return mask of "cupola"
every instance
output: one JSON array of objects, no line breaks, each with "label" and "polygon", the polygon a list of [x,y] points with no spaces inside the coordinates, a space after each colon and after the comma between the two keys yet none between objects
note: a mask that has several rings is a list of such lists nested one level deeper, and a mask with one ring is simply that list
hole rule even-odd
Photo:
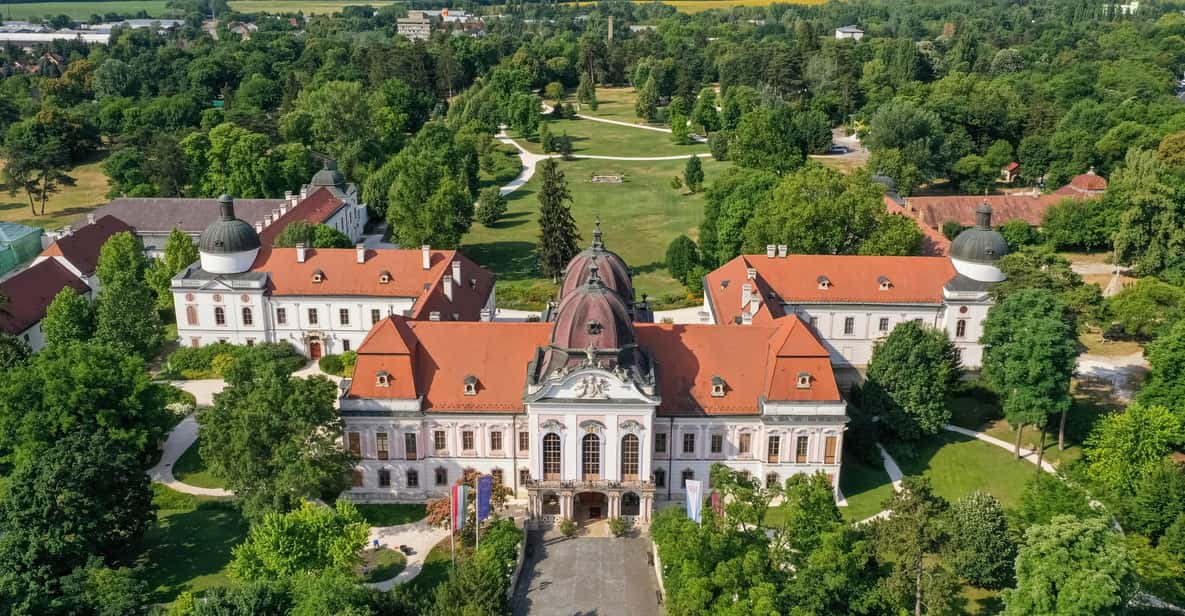
[{"label": "cupola", "polygon": [[233,198],[225,194],[218,198],[220,213],[219,219],[207,227],[202,233],[199,239],[200,264],[203,270],[215,274],[234,274],[248,271],[256,259],[261,245],[259,236],[253,226],[235,216]]},{"label": "cupola", "polygon": [[985,200],[976,211],[976,225],[960,233],[952,242],[949,253],[953,266],[959,274],[976,281],[990,283],[1003,281],[1006,277],[997,266],[997,261],[1008,253],[1008,245],[1001,233],[992,229],[991,224],[992,208]]}]

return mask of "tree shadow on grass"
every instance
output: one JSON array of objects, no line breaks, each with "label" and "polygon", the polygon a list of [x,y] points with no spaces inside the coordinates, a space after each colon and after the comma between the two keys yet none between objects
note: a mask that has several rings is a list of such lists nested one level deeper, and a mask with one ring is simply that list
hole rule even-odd
[{"label": "tree shadow on grass", "polygon": [[520,226],[529,222],[528,217],[528,213],[523,210],[518,212],[509,212],[500,217],[493,225],[487,228],[495,230],[509,229],[515,227]]},{"label": "tree shadow on grass", "polygon": [[503,241],[464,245],[461,251],[471,259],[495,272],[500,280],[521,280],[539,277],[534,243],[522,241]]},{"label": "tree shadow on grass", "polygon": [[141,542],[141,550],[135,562],[145,566],[145,579],[161,600],[171,600],[188,588],[196,578],[218,574],[224,570],[232,559],[232,549],[246,538],[248,526],[235,505],[225,502],[202,502],[196,509],[185,511],[162,511],[157,523],[149,529]]},{"label": "tree shadow on grass", "polygon": [[633,275],[651,273],[661,270],[666,270],[667,266],[664,262],[655,261],[644,265],[632,267]]}]

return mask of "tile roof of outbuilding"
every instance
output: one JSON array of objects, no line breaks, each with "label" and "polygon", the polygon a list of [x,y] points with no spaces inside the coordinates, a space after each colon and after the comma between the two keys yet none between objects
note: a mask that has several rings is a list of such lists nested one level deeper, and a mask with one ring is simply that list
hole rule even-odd
[{"label": "tile roof of outbuilding", "polygon": [[[217,198],[117,198],[95,211],[96,217],[107,215],[113,216],[123,221],[140,233],[167,233],[175,228],[192,235],[199,234],[219,218],[219,206]],[[284,203],[284,199],[236,199],[234,203],[236,216],[249,223],[262,222],[265,217]]]},{"label": "tile roof of outbuilding", "polygon": [[0,312],[0,330],[14,335],[23,332],[44,318],[48,307],[54,298],[62,289],[70,288],[81,294],[89,292],[87,284],[72,273],[55,259],[46,259],[0,283],[0,294],[7,298],[7,303]]},{"label": "tile roof of outbuilding", "polygon": [[72,265],[85,275],[89,276],[95,272],[103,244],[116,233],[133,230],[126,223],[113,216],[108,215],[97,219],[95,223],[86,225],[74,231],[69,235],[59,238],[42,252],[41,256],[52,256],[63,257]]}]

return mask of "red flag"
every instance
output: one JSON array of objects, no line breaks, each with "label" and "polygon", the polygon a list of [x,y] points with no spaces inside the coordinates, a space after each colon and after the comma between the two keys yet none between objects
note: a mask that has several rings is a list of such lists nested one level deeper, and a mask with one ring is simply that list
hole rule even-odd
[{"label": "red flag", "polygon": [[710,495],[711,505],[713,509],[717,515],[722,517],[724,516],[721,499],[719,494],[717,491],[713,490]]}]

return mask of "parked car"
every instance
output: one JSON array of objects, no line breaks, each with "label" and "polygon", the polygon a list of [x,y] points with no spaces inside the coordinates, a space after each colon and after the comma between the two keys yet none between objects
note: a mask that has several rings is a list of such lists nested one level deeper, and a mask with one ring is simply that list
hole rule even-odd
[{"label": "parked car", "polygon": [[846,154],[850,152],[850,149],[846,146],[834,144],[829,147],[828,154]]}]

